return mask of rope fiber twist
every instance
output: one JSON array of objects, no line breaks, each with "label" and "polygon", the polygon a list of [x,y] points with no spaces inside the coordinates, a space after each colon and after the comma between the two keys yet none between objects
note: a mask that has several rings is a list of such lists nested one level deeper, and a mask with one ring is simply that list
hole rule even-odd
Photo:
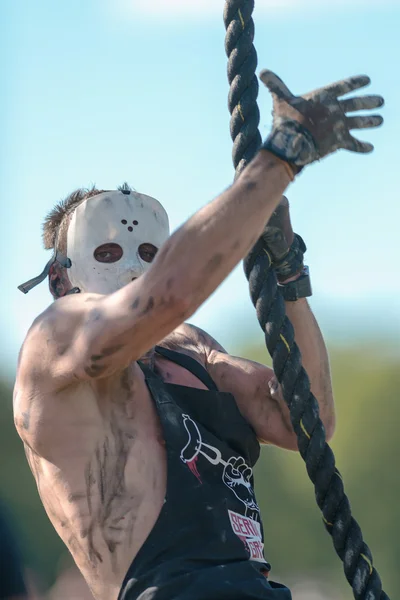
[{"label": "rope fiber twist", "polygon": [[[318,402],[310,390],[310,381],[301,361],[301,354],[294,338],[294,329],[286,315],[284,301],[278,289],[276,276],[261,238],[244,260],[244,270],[249,283],[251,299],[256,309],[258,320],[265,334],[266,346],[272,358],[274,372],[281,385],[284,399],[290,410],[291,421],[298,440],[298,447],[315,490],[316,501],[322,512],[325,527],[332,538],[335,550],[343,562],[345,576],[352,587],[354,598],[358,600],[390,600],[382,588],[382,583],[373,563],[371,552],[364,541],[360,527],[352,515],[349,501],[344,491],[343,480],[335,465],[335,456],[327,443],[324,426],[320,419]],[[224,21],[226,30],[225,47],[228,58],[228,79],[230,86],[228,105],[231,114],[230,129],[233,145],[232,157],[237,177],[258,151],[261,145],[261,136],[258,128],[260,117],[257,101],[258,91],[258,80],[256,74],[257,56],[254,44],[254,23],[252,17],[255,0],[225,0]]]}]

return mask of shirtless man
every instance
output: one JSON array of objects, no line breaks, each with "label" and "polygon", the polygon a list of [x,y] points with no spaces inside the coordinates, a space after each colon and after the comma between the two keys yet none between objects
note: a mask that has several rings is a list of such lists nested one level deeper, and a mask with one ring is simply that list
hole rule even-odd
[{"label": "shirtless man", "polygon": [[[158,201],[124,187],[116,192],[76,193],[50,214],[44,226],[45,244],[56,252],[41,275],[22,287],[25,292],[49,275],[50,289],[56,301],[34,321],[22,348],[15,389],[15,421],[48,516],[71,553],[97,600],[290,600],[290,590],[268,579],[269,565],[264,558],[262,524],[253,489],[252,469],[259,455],[259,440],[296,451],[296,438],[273,372],[263,365],[228,355],[210,335],[185,323],[256,243],[288,186],[302,168],[341,148],[359,152],[371,152],[372,146],[354,139],[348,130],[381,125],[381,116],[346,117],[345,112],[380,107],[384,101],[377,95],[340,100],[336,98],[370,83],[366,76],[355,77],[296,98],[276,75],[266,70],[260,76],[274,98],[273,128],[262,149],[233,185],[169,236],[167,215]],[[334,411],[326,349],[316,322],[304,297],[286,304],[329,438],[334,429]]]}]

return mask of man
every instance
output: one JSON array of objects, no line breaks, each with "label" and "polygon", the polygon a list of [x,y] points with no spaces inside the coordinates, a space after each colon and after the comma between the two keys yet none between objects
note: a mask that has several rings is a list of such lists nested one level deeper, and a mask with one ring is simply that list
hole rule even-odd
[{"label": "man", "polygon": [[[298,449],[288,413],[272,370],[262,365],[228,355],[207,333],[185,323],[256,243],[279,203],[284,217],[274,217],[289,247],[293,238],[282,194],[302,168],[341,148],[368,153],[373,147],[352,137],[348,130],[381,125],[381,116],[346,117],[345,112],[380,107],[384,101],[377,95],[339,101],[337,97],[370,83],[366,76],[355,77],[296,98],[276,75],[266,70],[260,76],[274,97],[274,127],[259,153],[230,188],[198,212],[169,238],[167,214],[155,199],[131,191],[126,185],[118,192],[77,192],[50,214],[44,228],[46,245],[55,251],[42,275],[20,287],[25,292],[49,275],[50,289],[56,301],[34,321],[22,348],[15,390],[15,421],[47,513],[98,600],[240,600],[251,599],[290,600],[289,589],[268,579],[270,566],[264,558],[262,525],[253,487],[252,468],[259,456],[259,440],[293,450]],[[334,412],[327,354],[322,337],[299,286],[297,300],[286,303],[329,439],[334,429]],[[284,260],[276,264],[282,292],[308,277],[300,272],[293,273]]]}]

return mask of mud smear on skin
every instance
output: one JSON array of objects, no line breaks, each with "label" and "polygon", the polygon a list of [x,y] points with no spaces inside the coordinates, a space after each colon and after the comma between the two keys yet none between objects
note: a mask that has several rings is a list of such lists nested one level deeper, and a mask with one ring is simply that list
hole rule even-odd
[{"label": "mud smear on skin", "polygon": [[[136,436],[130,427],[126,433],[121,426],[121,419],[125,418],[123,410],[111,411],[108,421],[109,427],[109,432],[104,439],[103,443],[98,445],[92,459],[85,472],[86,490],[90,519],[90,523],[85,533],[87,540],[90,560],[95,565],[104,560],[94,544],[94,531],[98,527],[109,551],[113,571],[117,572],[118,562],[116,554],[116,550],[124,541],[126,534],[131,538],[141,498],[128,494],[125,479],[125,472],[128,456]],[[94,509],[91,497],[98,497],[98,506]],[[124,387],[130,391],[131,387],[126,376]]]},{"label": "mud smear on skin", "polygon": [[84,368],[84,372],[91,378],[95,378],[101,375],[107,369],[107,365],[99,365],[95,363],[96,364],[92,364],[89,366]]},{"label": "mud smear on skin", "polygon": [[154,299],[151,295],[146,306],[140,314],[140,316],[143,316],[150,312],[154,307]]},{"label": "mud smear on skin", "polygon": [[137,297],[134,301],[131,306],[131,309],[137,309],[140,303],[140,297]]}]

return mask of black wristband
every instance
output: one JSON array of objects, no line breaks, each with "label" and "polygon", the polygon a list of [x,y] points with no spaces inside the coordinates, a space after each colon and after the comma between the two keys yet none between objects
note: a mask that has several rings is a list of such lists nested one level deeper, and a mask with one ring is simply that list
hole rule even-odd
[{"label": "black wristband", "polygon": [[309,268],[305,265],[301,276],[297,280],[284,284],[278,284],[278,288],[283,297],[285,301],[295,301],[301,298],[310,297],[312,294],[311,282],[309,272]]},{"label": "black wristband", "polygon": [[295,234],[293,242],[289,250],[284,259],[278,262],[273,262],[273,266],[279,280],[286,280],[302,271],[304,266],[303,261],[304,254],[307,249],[303,239],[297,234]]}]

